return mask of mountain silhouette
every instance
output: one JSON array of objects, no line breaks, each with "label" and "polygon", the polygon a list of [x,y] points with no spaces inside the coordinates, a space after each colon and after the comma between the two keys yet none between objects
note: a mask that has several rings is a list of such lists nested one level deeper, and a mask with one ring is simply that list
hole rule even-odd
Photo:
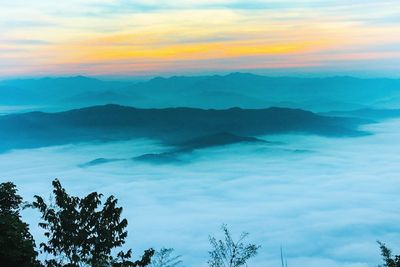
[{"label": "mountain silhouette", "polygon": [[[321,116],[311,112],[297,109],[280,108],[252,109],[231,108],[226,110],[182,108],[150,109],[144,109],[115,105],[103,105],[55,113],[33,112],[0,116],[0,151],[18,148],[31,148],[82,142],[124,140],[136,138],[148,138],[158,140],[168,145],[184,147],[187,140],[217,133],[228,133],[239,136],[250,136],[255,137],[270,134],[296,132],[332,136],[355,136],[365,134],[357,130],[358,126],[366,121],[354,119]],[[200,147],[206,145],[207,141],[199,139],[186,144],[187,147]]]},{"label": "mountain silhouette", "polygon": [[107,81],[79,76],[75,77],[32,79],[25,79],[0,81],[0,104],[7,105],[37,105],[42,107],[42,111],[55,110],[64,110],[86,106],[109,104],[110,103],[147,108],[164,108],[181,106],[206,109],[212,108],[219,109],[226,109],[234,107],[239,107],[247,109],[259,109],[273,106],[293,108],[298,108],[320,112],[325,112],[333,110],[351,110],[374,107],[378,104],[380,108],[400,106],[400,80],[383,78],[367,79],[348,77],[344,76],[320,78],[272,77],[244,73],[234,73],[226,75],[196,76],[192,77],[176,76],[165,78],[160,77],[141,82],[123,81]]},{"label": "mountain silhouette", "polygon": [[83,164],[80,164],[79,167],[83,168],[95,166],[100,165],[107,163],[119,161],[121,161],[124,159],[116,159],[98,158],[93,160],[92,160]]},{"label": "mountain silhouette", "polygon": [[259,142],[260,143],[268,143],[261,139],[253,137],[247,137],[239,136],[226,132],[221,132],[215,134],[194,138],[184,142],[175,145],[179,148],[179,151],[188,151],[210,147],[227,145],[246,142],[249,143]]},{"label": "mountain silhouette", "polygon": [[[218,133],[216,134],[208,135],[195,138],[179,143],[175,144],[174,148],[168,151],[160,153],[148,153],[135,157],[131,158],[132,160],[153,163],[158,164],[181,163],[183,162],[179,158],[182,154],[189,153],[195,150],[203,149],[213,147],[223,146],[240,143],[270,143],[259,138],[249,137],[245,137],[239,136],[229,133]],[[120,161],[125,159],[114,159],[99,158],[80,165],[80,167],[90,167],[111,162]]]}]

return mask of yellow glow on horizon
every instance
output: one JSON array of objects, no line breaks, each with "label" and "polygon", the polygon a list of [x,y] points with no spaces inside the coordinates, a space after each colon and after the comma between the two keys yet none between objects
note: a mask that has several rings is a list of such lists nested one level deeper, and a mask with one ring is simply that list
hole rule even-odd
[{"label": "yellow glow on horizon", "polygon": [[143,60],[147,59],[152,60],[158,59],[163,60],[173,59],[174,60],[194,60],[199,59],[222,58],[262,55],[282,55],[294,53],[300,53],[323,47],[327,44],[322,41],[309,42],[265,44],[250,43],[249,42],[227,42],[192,44],[179,44],[159,47],[127,45],[121,46],[90,46],[74,45],[57,47],[60,54],[70,50],[73,53],[66,55],[64,61],[69,62],[83,59],[89,62],[103,61],[126,60],[132,59]]},{"label": "yellow glow on horizon", "polygon": [[[78,0],[66,3],[45,3],[49,0],[38,0],[40,4],[29,3],[22,5],[18,9],[0,10],[3,20],[8,22],[7,16],[29,18],[31,21],[4,29],[0,38],[0,66],[7,66],[0,70],[0,74],[41,73],[52,70],[62,73],[75,73],[81,71],[87,74],[116,74],[129,72],[130,67],[133,71],[155,73],[169,69],[180,70],[234,69],[302,67],[326,65],[331,61],[335,67],[339,60],[356,63],[361,60],[398,57],[395,47],[388,51],[381,51],[380,45],[386,45],[390,47],[400,44],[400,23],[376,24],[366,24],[367,21],[397,14],[388,4],[368,3],[368,11],[353,13],[354,5],[343,4],[326,8],[289,7],[282,9],[240,9],[221,7],[201,7],[206,4],[186,3],[183,9],[175,3],[164,1],[163,5],[171,5],[171,8],[140,11],[131,11],[94,15],[89,12],[101,11],[103,7],[95,0],[85,3],[98,9],[79,10],[80,5],[83,9],[86,5]],[[101,2],[109,8],[120,1],[105,1]],[[19,4],[24,1],[16,0]]]}]

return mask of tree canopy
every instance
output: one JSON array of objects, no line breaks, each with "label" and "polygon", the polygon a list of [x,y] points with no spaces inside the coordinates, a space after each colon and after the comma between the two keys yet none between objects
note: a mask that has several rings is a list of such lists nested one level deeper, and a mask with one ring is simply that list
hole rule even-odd
[{"label": "tree canopy", "polygon": [[117,199],[113,196],[109,196],[102,205],[102,199],[103,195],[96,192],[93,192],[82,198],[69,195],[58,180],[53,181],[54,204],[47,204],[41,196],[36,196],[32,206],[40,211],[42,222],[38,225],[45,230],[45,234],[47,241],[40,244],[41,249],[46,253],[53,256],[51,260],[46,260],[47,265],[54,266],[66,266],[70,267],[81,266],[90,266],[94,267],[113,266],[123,267],[128,266],[146,266],[150,263],[154,250],[150,249],[145,252],[141,260],[133,262],[130,259],[132,255],[132,250],[116,252],[113,250],[120,247],[125,243],[127,236],[126,228],[129,222],[124,218],[121,218],[122,211],[122,207],[117,206]]},{"label": "tree canopy", "polygon": [[224,236],[223,240],[218,240],[214,237],[209,238],[212,248],[211,252],[209,250],[210,259],[208,263],[210,267],[238,267],[246,265],[247,261],[251,258],[257,255],[260,246],[253,244],[246,244],[242,241],[248,236],[248,233],[242,233],[237,241],[234,241],[225,223],[221,228],[223,232]]},{"label": "tree canopy", "polygon": [[35,243],[33,238],[29,231],[28,223],[27,224],[21,220],[20,212],[23,202],[22,197],[17,194],[16,186],[12,182],[0,183],[0,262],[2,266],[13,267],[25,267],[40,266],[40,263],[36,260],[37,256],[37,252],[35,250]]},{"label": "tree canopy", "polygon": [[379,247],[380,245],[381,254],[383,258],[384,264],[379,266],[380,267],[400,267],[400,255],[396,255],[394,256],[392,255],[392,251],[383,243],[379,241],[378,240]]}]

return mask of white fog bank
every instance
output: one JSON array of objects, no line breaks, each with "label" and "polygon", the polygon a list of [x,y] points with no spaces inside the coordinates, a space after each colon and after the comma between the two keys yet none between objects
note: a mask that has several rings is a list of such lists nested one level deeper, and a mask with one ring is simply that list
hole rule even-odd
[{"label": "white fog bank", "polygon": [[[182,254],[185,266],[206,266],[209,234],[220,234],[219,226],[225,222],[236,236],[242,231],[250,232],[249,241],[262,245],[259,255],[251,262],[250,266],[280,266],[279,248],[281,244],[287,252],[289,266],[320,267],[358,267],[375,266],[380,262],[379,250],[376,240],[384,241],[400,254],[400,141],[400,120],[394,120],[365,127],[375,135],[357,138],[327,138],[315,136],[284,135],[263,137],[268,140],[283,142],[275,145],[237,145],[203,150],[184,156],[187,164],[154,165],[127,160],[85,168],[77,166],[97,158],[129,158],[143,154],[163,151],[159,144],[146,140],[141,140],[104,144],[86,144],[28,150],[20,150],[0,155],[1,181],[11,180],[17,185],[25,200],[32,200],[35,194],[49,197],[51,190],[51,181],[57,176],[70,193],[82,195],[94,191],[116,195],[124,209],[123,215],[129,220],[128,246],[133,247],[137,254],[149,247],[174,247],[177,253]],[[34,223],[39,214],[33,211],[25,211],[24,219],[32,223],[32,230],[37,238],[39,232]]]}]

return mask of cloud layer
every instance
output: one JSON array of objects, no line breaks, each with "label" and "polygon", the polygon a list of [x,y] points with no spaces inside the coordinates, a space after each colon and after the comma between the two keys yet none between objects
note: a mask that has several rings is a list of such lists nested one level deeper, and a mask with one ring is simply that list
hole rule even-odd
[{"label": "cloud layer", "polygon": [[[0,49],[0,76],[37,75],[67,75],[76,74],[99,75],[152,75],[164,73],[178,73],[256,69],[293,69],[305,72],[326,71],[379,71],[387,73],[398,71],[398,66],[391,61],[400,59],[400,35],[395,33],[400,31],[400,10],[396,1],[344,1],[338,0],[288,1],[263,0],[250,2],[241,0],[179,1],[124,1],[120,0],[106,1],[69,1],[64,3],[45,0],[27,2],[18,0],[3,3],[0,13],[0,29],[2,33]],[[380,62],[379,70],[374,64],[364,64]],[[380,49],[384,44],[385,50]]]},{"label": "cloud layer", "polygon": [[[98,158],[127,158],[162,149],[158,144],[148,140],[141,140],[104,144],[87,144],[31,150],[22,150],[0,155],[0,166],[3,181],[10,179],[15,182],[26,200],[31,200],[34,194],[49,195],[51,180],[58,176],[69,192],[82,195],[94,190],[108,194],[114,194],[119,200],[129,221],[129,245],[138,252],[150,246],[159,247],[164,246],[173,247],[182,255],[187,266],[205,266],[208,248],[208,234],[219,235],[219,225],[227,223],[235,235],[245,230],[251,233],[250,240],[262,245],[261,254],[252,262],[252,266],[279,266],[279,247],[281,243],[287,252],[289,264],[294,266],[359,267],[376,266],[380,258],[376,239],[384,240],[399,252],[400,215],[398,211],[399,171],[399,120],[368,126],[376,135],[357,138],[329,138],[293,135],[267,136],[267,140],[284,142],[276,145],[236,145],[199,151],[187,156],[188,164],[152,165],[130,161],[116,162],[83,169],[76,165]],[[37,212],[26,211],[23,218],[32,223],[33,232],[38,236],[39,231],[34,225]]]}]

